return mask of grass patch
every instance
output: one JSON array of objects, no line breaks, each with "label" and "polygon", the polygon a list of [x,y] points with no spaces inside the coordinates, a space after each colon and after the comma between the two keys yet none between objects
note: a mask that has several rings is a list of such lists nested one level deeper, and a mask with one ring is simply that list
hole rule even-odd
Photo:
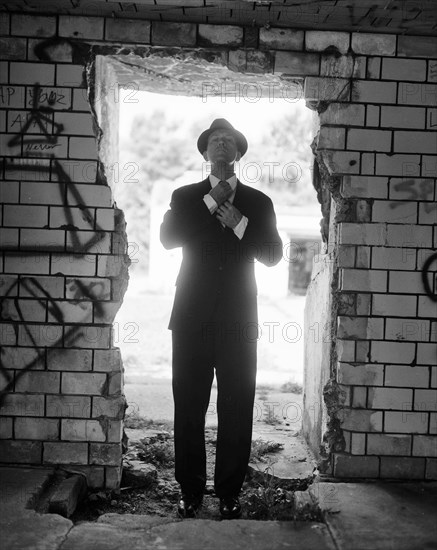
[{"label": "grass patch", "polygon": [[151,419],[141,416],[136,410],[126,413],[124,420],[124,427],[131,429],[156,429],[160,430],[173,431],[173,423],[167,420]]},{"label": "grass patch", "polygon": [[174,449],[173,440],[170,434],[162,433],[155,436],[149,441],[143,440],[137,443],[137,455],[139,459],[145,462],[161,468],[167,468],[173,466],[175,458],[174,455]]},{"label": "grass patch", "polygon": [[253,441],[252,440],[250,460],[254,461],[264,461],[267,454],[278,452],[284,448],[283,444],[271,441],[266,441],[260,438]]}]

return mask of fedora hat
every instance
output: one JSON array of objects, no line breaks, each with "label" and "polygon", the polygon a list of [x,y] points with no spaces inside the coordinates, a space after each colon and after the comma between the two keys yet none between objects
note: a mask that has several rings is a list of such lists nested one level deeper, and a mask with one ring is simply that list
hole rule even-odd
[{"label": "fedora hat", "polygon": [[237,145],[239,151],[242,157],[246,153],[248,146],[247,140],[243,134],[235,129],[227,120],[223,118],[219,118],[214,120],[211,124],[210,128],[204,131],[199,137],[197,143],[197,147],[200,153],[202,154],[206,151],[208,143],[208,139],[212,132],[220,129],[224,129],[230,131],[234,135]]}]

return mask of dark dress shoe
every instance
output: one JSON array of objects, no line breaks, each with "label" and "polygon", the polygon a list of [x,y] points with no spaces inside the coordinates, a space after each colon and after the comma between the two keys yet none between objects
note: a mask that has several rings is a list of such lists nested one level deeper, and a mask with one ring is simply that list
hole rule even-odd
[{"label": "dark dress shoe", "polygon": [[177,509],[178,515],[182,518],[192,518],[196,516],[197,511],[200,507],[202,503],[203,498],[203,494],[182,494],[179,499]]},{"label": "dark dress shoe", "polygon": [[242,510],[240,502],[238,497],[226,497],[224,498],[220,498],[220,505],[219,507],[220,513],[223,519],[235,519],[241,517]]}]

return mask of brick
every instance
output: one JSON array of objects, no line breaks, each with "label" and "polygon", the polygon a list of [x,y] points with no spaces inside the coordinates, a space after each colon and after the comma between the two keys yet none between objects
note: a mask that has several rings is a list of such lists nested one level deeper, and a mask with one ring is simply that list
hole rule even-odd
[{"label": "brick", "polygon": [[69,138],[68,157],[71,158],[88,159],[93,160],[98,158],[97,151],[97,147],[96,138],[91,138],[82,137],[78,138]]},{"label": "brick", "polygon": [[16,84],[33,85],[36,81],[42,86],[50,86],[54,85],[54,70],[55,66],[51,64],[43,63],[11,62],[10,67],[10,80],[11,84]]},{"label": "brick", "polygon": [[411,364],[415,356],[415,344],[407,342],[388,342],[374,341],[372,343],[371,356],[371,360],[380,363],[388,363]]},{"label": "brick", "polygon": [[428,226],[420,226],[409,224],[389,224],[387,227],[387,245],[395,247],[397,246],[419,248],[432,248],[432,227]]},{"label": "brick", "polygon": [[347,148],[349,149],[367,151],[390,151],[391,147],[391,132],[389,131],[372,130],[362,129],[352,129],[354,128],[348,130],[347,141]]},{"label": "brick", "polygon": [[386,333],[385,335],[386,339],[393,339],[411,341],[429,341],[430,337],[430,323],[424,320],[410,319],[405,318],[403,319],[390,319],[386,319]]},{"label": "brick", "polygon": [[243,39],[243,29],[244,28],[230,25],[219,25],[199,24],[198,31],[198,46],[210,47],[215,45],[238,46],[242,45]]},{"label": "brick", "polygon": [[63,132],[66,134],[88,136],[94,136],[92,113],[72,113],[56,112],[54,116],[55,124],[63,124]]},{"label": "brick", "polygon": [[[396,271],[389,271],[389,292],[398,292],[400,293],[418,295],[418,289],[420,289],[423,287],[422,280],[420,272]],[[423,288],[422,292],[425,292]]]},{"label": "brick", "polygon": [[377,247],[373,247],[372,252],[372,261],[371,266],[375,269],[389,269],[410,270],[414,270],[416,265],[416,256],[415,251],[411,249],[399,248]]},{"label": "brick", "polygon": [[74,373],[64,372],[62,376],[62,383],[61,392],[64,394],[100,395],[102,394],[105,389],[106,383],[106,375],[98,373],[84,373],[76,372]]},{"label": "brick", "polygon": [[91,398],[89,397],[76,395],[72,396],[60,395],[47,395],[47,409],[46,416],[50,417],[73,418],[89,418],[91,414]]},{"label": "brick", "polygon": [[73,111],[83,111],[90,112],[90,105],[87,96],[87,89],[73,89],[73,102],[72,107]]},{"label": "brick", "polygon": [[402,176],[407,179],[414,178],[420,175],[420,155],[394,154],[390,155],[384,154],[376,154],[376,175],[398,176]]},{"label": "brick", "polygon": [[355,126],[360,126],[364,125],[365,108],[363,105],[355,104],[334,103],[330,103],[324,111],[320,113],[319,117],[321,126],[328,124]]},{"label": "brick", "polygon": [[413,456],[437,457],[437,439],[435,436],[431,436],[415,435],[413,438]]},{"label": "brick", "polygon": [[8,108],[12,108],[17,109],[24,108],[25,100],[25,87],[21,86],[4,85],[0,87],[0,107],[8,109]]},{"label": "brick", "polygon": [[357,408],[366,408],[367,404],[367,388],[365,387],[359,386],[355,386],[354,388],[353,386],[352,403],[352,407]]},{"label": "brick", "polygon": [[30,15],[24,14],[11,14],[11,34],[15,36],[23,36],[27,37],[31,36],[44,37],[49,37],[56,34],[56,16],[41,16],[34,14]]},{"label": "brick", "polygon": [[427,84],[404,82],[399,82],[398,87],[399,87],[398,94],[398,103],[402,105],[415,105],[435,107],[437,95],[437,84]]},{"label": "brick", "polygon": [[410,224],[411,223],[417,223],[417,203],[410,201],[374,201],[372,209],[372,221],[378,222],[382,222],[384,221],[389,222]]},{"label": "brick", "polygon": [[427,433],[428,429],[428,413],[423,413],[407,411],[399,412],[401,411],[387,411],[383,414],[385,415],[384,424],[384,432],[403,433],[407,434],[412,433]]},{"label": "brick", "polygon": [[19,183],[11,181],[2,181],[0,184],[0,199],[3,204],[10,203],[17,203],[19,195]]},{"label": "brick", "polygon": [[17,276],[13,276],[3,275],[0,274],[0,296],[17,296],[18,282],[19,280]]},{"label": "brick", "polygon": [[28,278],[22,277],[20,280],[20,297],[42,297],[46,298],[48,293],[52,299],[63,298],[64,292],[64,277],[40,277],[34,278]]},{"label": "brick", "polygon": [[334,461],[334,476],[348,478],[352,477],[361,478],[374,478],[378,477],[379,465],[379,458],[371,456],[360,456],[342,455],[335,452],[333,457]]},{"label": "brick", "polygon": [[369,271],[366,269],[341,269],[341,289],[345,291],[383,292],[385,292],[387,287],[387,271],[375,270]]},{"label": "brick", "polygon": [[437,133],[431,134],[428,132],[406,131],[394,131],[394,150],[397,152],[406,152],[410,153],[419,152],[433,154],[437,151]]},{"label": "brick", "polygon": [[106,348],[110,347],[111,333],[112,326],[99,326],[95,325],[91,326],[71,325],[66,325],[65,328],[66,333],[64,345],[66,347],[93,348]]},{"label": "brick", "polygon": [[423,479],[425,474],[425,459],[421,458],[395,457],[381,457],[381,467],[380,474],[382,478],[405,479],[409,480],[414,479]]},{"label": "brick", "polygon": [[432,388],[437,388],[437,366],[435,367],[431,367],[431,384],[430,384]]},{"label": "brick", "polygon": [[426,460],[426,469],[425,478],[428,480],[436,480],[437,478],[437,459],[429,458],[427,459]]},{"label": "brick", "polygon": [[153,45],[194,46],[196,45],[196,25],[191,23],[167,22],[162,22],[152,21],[152,38],[151,40]]},{"label": "brick", "polygon": [[104,20],[100,17],[88,17],[76,15],[72,16],[66,15],[59,15],[59,37],[85,38],[99,40],[103,39],[103,26]]},{"label": "brick", "polygon": [[[50,227],[55,228],[65,226],[74,226],[77,230],[84,229],[94,229],[94,209],[90,208],[82,209],[84,208],[68,208],[64,207],[51,207],[49,213],[50,221],[49,223]],[[56,200],[54,196],[52,200]]]},{"label": "brick", "polygon": [[85,68],[81,65],[75,65],[69,64],[64,65],[60,64],[62,65],[57,65],[56,78],[56,86],[70,86],[77,87],[86,88]]},{"label": "brick", "polygon": [[353,82],[351,98],[353,102],[357,102],[381,104],[387,103],[390,104],[396,103],[397,89],[397,84],[394,82],[383,82],[360,80],[356,80]]},{"label": "brick", "polygon": [[97,441],[101,442],[106,440],[106,436],[100,422],[96,420],[66,419],[62,420],[61,431],[61,436],[62,440],[77,441]]},{"label": "brick", "polygon": [[228,69],[238,72],[246,72],[247,56],[247,52],[243,50],[230,50],[228,56]]},{"label": "brick", "polygon": [[[427,109],[426,122],[426,129],[432,131],[437,131],[437,109]],[[423,128],[423,126],[420,127]]]},{"label": "brick", "polygon": [[396,52],[396,35],[365,33],[352,33],[351,49],[357,54],[372,55],[377,51],[379,55],[394,56]]},{"label": "brick", "polygon": [[369,57],[367,63],[367,67],[366,78],[369,79],[380,79],[381,77],[381,58],[379,57]]},{"label": "brick", "polygon": [[381,106],[381,127],[406,128],[412,128],[423,129],[425,126],[425,116],[426,110],[423,108],[395,106]]},{"label": "brick", "polygon": [[[430,413],[430,422],[429,433],[437,435],[437,413],[432,413],[434,412]],[[434,409],[435,411],[435,406]]]},{"label": "brick", "polygon": [[79,255],[71,254],[52,254],[51,270],[51,274],[56,275],[60,274],[78,276],[90,276],[95,275],[95,256],[88,254],[85,256],[78,254]]},{"label": "brick", "polygon": [[121,370],[122,366],[121,356],[119,347],[114,349],[104,350],[96,350],[94,353],[94,365],[93,367],[95,371],[112,372]]},{"label": "brick", "polygon": [[4,209],[3,225],[7,226],[28,227],[42,227],[48,224],[48,208],[45,206],[35,206],[13,205],[6,205]]},{"label": "brick", "polygon": [[13,427],[12,418],[0,417],[0,440],[8,439],[12,439],[13,437]]},{"label": "brick", "polygon": [[418,296],[418,317],[426,317],[437,318],[437,303],[431,301],[428,296]]},{"label": "brick", "polygon": [[14,253],[12,252],[8,253],[4,252],[4,262],[5,260],[4,269],[5,273],[30,274],[34,275],[45,274],[49,272],[50,259],[48,254],[33,254],[28,252],[18,253]]},{"label": "brick", "polygon": [[18,232],[18,228],[0,228],[0,242],[3,250],[8,248],[12,250],[18,248],[19,238]]},{"label": "brick", "polygon": [[75,231],[66,231],[66,250],[76,253],[99,254],[109,254],[111,251],[111,233],[73,230]]},{"label": "brick", "polygon": [[368,393],[368,408],[375,409],[407,410],[411,410],[412,407],[413,389],[405,389],[381,387],[379,388],[369,388]]},{"label": "brick", "polygon": [[289,50],[300,51],[303,49],[304,37],[304,32],[301,30],[297,30],[277,28],[268,28],[261,27],[259,33],[259,41],[260,49]]},{"label": "brick", "polygon": [[411,436],[407,435],[374,434],[368,434],[367,439],[367,454],[372,455],[395,455],[400,456],[404,455],[409,456],[411,453]]},{"label": "brick", "polygon": [[10,320],[19,321],[24,319],[28,322],[44,322],[46,318],[46,303],[39,300],[19,299],[21,300],[11,299],[5,299],[2,303],[2,311],[4,316]]},{"label": "brick", "polygon": [[318,31],[305,31],[305,49],[308,51],[322,52],[326,50],[338,52],[344,54],[346,54],[349,50],[350,34],[346,32],[336,32],[326,31],[322,32]]},{"label": "brick", "polygon": [[427,202],[419,203],[419,224],[437,224],[437,204],[431,204]]},{"label": "brick", "polygon": [[59,440],[59,422],[58,420],[42,418],[30,418],[16,417],[14,425],[16,439],[43,440]]},{"label": "brick", "polygon": [[74,442],[44,442],[43,457],[43,464],[86,464],[88,461],[88,443]]},{"label": "brick", "polygon": [[437,46],[433,36],[421,36],[399,35],[398,38],[398,56],[413,57],[437,58]]},{"label": "brick", "polygon": [[421,175],[424,177],[437,177],[437,155],[422,155],[422,166]]},{"label": "brick", "polygon": [[[29,87],[27,88],[26,103],[26,107],[30,109],[34,108],[35,104],[39,107],[46,107],[52,111],[63,111],[71,109],[71,91],[69,88],[61,87],[40,87],[37,92],[34,88]],[[34,123],[36,129],[40,124]]]},{"label": "brick", "polygon": [[150,44],[151,25],[148,21],[132,19],[106,18],[105,33],[105,39],[111,41],[118,41],[130,43],[145,44]]},{"label": "brick", "polygon": [[122,457],[121,452],[121,444],[90,443],[90,463],[100,465],[120,465]]},{"label": "brick", "polygon": [[24,39],[12,37],[0,37],[0,48],[2,52],[2,56],[3,60],[21,60],[26,58],[26,40]]},{"label": "brick", "polygon": [[40,181],[49,181],[50,177],[50,160],[46,159],[41,159],[19,158],[20,159],[9,158],[5,168],[6,179]]},{"label": "brick", "polygon": [[22,229],[20,233],[20,249],[33,249],[40,250],[45,249],[56,250],[60,251],[65,249],[65,232],[60,230],[34,229]]},{"label": "brick", "polygon": [[10,393],[5,395],[4,400],[0,409],[0,415],[5,416],[15,416],[38,417],[44,416],[44,395]]},{"label": "brick", "polygon": [[24,204],[40,204],[44,205],[55,204],[65,204],[65,184],[48,182],[38,182],[38,183],[27,181],[23,181],[21,184],[21,189],[20,202]]},{"label": "brick", "polygon": [[319,75],[319,64],[320,62],[318,54],[305,53],[285,51],[277,51],[275,58],[275,68],[274,73],[279,74],[284,73],[294,75]]},{"label": "brick", "polygon": [[72,278],[74,279],[66,278],[66,298],[76,300],[74,301],[83,300],[96,300],[101,301],[110,299],[110,279],[92,278]]},{"label": "brick", "polygon": [[31,371],[29,372],[23,372],[21,377],[16,381],[15,390],[19,392],[48,393],[58,393],[60,388],[60,374],[52,372]]},{"label": "brick", "polygon": [[437,389],[416,389],[414,397],[414,410],[419,411],[437,411]]},{"label": "brick", "polygon": [[269,52],[262,51],[258,50],[248,50],[246,54],[247,64],[246,68],[248,72],[260,74],[271,73],[273,70],[273,65],[274,59],[273,55]]},{"label": "brick", "polygon": [[382,66],[382,79],[395,80],[401,81],[408,74],[408,80],[413,81],[425,81],[426,79],[427,68],[425,60],[409,59],[398,59],[384,58]]},{"label": "brick", "polygon": [[355,198],[365,197],[366,198],[386,198],[388,194],[388,178],[381,177],[344,175],[342,179],[342,196],[346,197]]},{"label": "brick", "polygon": [[[94,185],[76,184],[74,187],[76,193],[72,193],[70,186],[67,187],[67,196],[68,204],[72,206],[81,205],[90,208],[94,206],[101,207],[112,207],[112,199],[111,190],[109,187],[102,185]],[[70,168],[74,177],[79,177],[81,166],[71,167]],[[78,161],[69,161],[72,162],[80,162]],[[77,171],[73,169],[77,167]]]},{"label": "brick", "polygon": [[342,429],[360,432],[375,432],[382,431],[382,411],[372,411],[361,409],[342,409],[341,414],[342,417],[341,424]]},{"label": "brick", "polygon": [[75,474],[68,478],[62,480],[60,484],[50,496],[49,509],[49,513],[58,514],[64,517],[70,517],[75,510],[79,501],[83,498],[87,491],[87,485],[83,476]]},{"label": "brick", "polygon": [[111,231],[115,230],[115,209],[104,209],[98,208],[100,209],[96,209],[96,226],[100,229]]},{"label": "brick", "polygon": [[427,387],[429,382],[429,370],[427,367],[423,367],[404,365],[386,365],[385,372],[385,383],[387,386],[408,387],[416,388],[417,387]]},{"label": "brick", "polygon": [[379,126],[380,116],[380,107],[372,105],[367,105],[366,110],[366,126]]},{"label": "brick", "polygon": [[90,302],[80,302],[80,303],[69,301],[51,301],[48,313],[48,322],[59,322],[60,319],[62,323],[92,323],[92,314],[93,304]]},{"label": "brick", "polygon": [[2,346],[2,365],[6,370],[7,368],[20,370],[22,369],[43,370],[45,369],[45,348],[23,348]]},{"label": "brick", "polygon": [[118,277],[122,271],[122,269],[124,266],[123,262],[120,261],[120,257],[116,256],[100,255],[98,258],[98,262],[97,275],[100,277]]},{"label": "brick", "polygon": [[71,43],[66,41],[60,42],[53,42],[49,43],[45,40],[39,39],[40,38],[34,39],[30,38],[28,41],[28,45],[27,60],[38,61],[42,59],[48,59],[53,62],[68,63],[72,63],[74,51]]},{"label": "brick", "polygon": [[118,420],[122,420],[126,406],[126,401],[124,396],[118,396],[116,397],[94,397],[93,400],[92,414],[92,418],[97,418],[102,416]]},{"label": "brick", "polygon": [[421,200],[432,201],[434,196],[434,190],[435,186],[433,180],[416,178],[391,178],[389,184],[389,195],[391,199]]},{"label": "brick", "polygon": [[4,12],[0,13],[0,34],[3,35],[9,35],[10,33],[10,15],[7,13]]},{"label": "brick", "polygon": [[105,467],[105,489],[119,489],[121,481],[122,473],[122,465],[115,467]]},{"label": "brick", "polygon": [[345,128],[340,128],[323,126],[320,128],[317,145],[317,150],[328,149],[344,149],[345,145]]},{"label": "brick", "polygon": [[89,371],[92,367],[92,350],[68,349],[47,349],[47,367],[49,370],[72,371]]},{"label": "brick", "polygon": [[109,420],[108,423],[108,429],[107,427],[108,432],[107,439],[109,443],[118,443],[122,441],[123,433],[123,421],[119,420]]},{"label": "brick", "polygon": [[348,151],[344,151],[326,150],[323,155],[324,164],[330,175],[351,174],[357,174],[359,171],[359,159],[360,155],[358,152]]},{"label": "brick", "polygon": [[337,330],[337,336],[346,339],[376,339],[383,338],[384,328],[383,319],[379,318],[363,317],[353,317],[339,316],[337,320],[338,321]]},{"label": "brick", "polygon": [[21,464],[41,464],[41,457],[42,443],[35,441],[10,441],[6,440],[4,441],[0,441],[0,462],[4,463]]},{"label": "brick", "polygon": [[322,78],[310,76],[305,79],[304,94],[305,99],[309,101],[314,101],[318,100],[339,102],[340,101],[348,101],[350,93],[350,83],[349,79],[324,77]]},{"label": "brick", "polygon": [[63,326],[56,324],[35,324],[27,323],[24,325],[20,325],[18,331],[18,344],[25,346],[58,346],[62,344]]},{"label": "brick", "polygon": [[355,341],[336,339],[336,349],[337,357],[339,361],[355,361]]},{"label": "brick", "polygon": [[[366,435],[361,433],[352,433],[351,436],[351,441],[350,450],[351,454],[358,455],[364,455],[365,453],[365,449]],[[346,447],[345,451],[348,452],[348,450]],[[345,435],[348,432],[344,432]]]}]

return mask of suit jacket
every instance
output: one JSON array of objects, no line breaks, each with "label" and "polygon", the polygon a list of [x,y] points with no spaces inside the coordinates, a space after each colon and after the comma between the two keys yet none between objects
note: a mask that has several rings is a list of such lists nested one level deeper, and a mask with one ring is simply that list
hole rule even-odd
[{"label": "suit jacket", "polygon": [[176,293],[169,325],[170,330],[200,331],[212,319],[219,300],[230,323],[257,323],[256,286],[254,267],[255,259],[268,266],[276,265],[280,261],[282,254],[282,243],[276,227],[276,218],[272,202],[264,193],[243,184],[238,180],[233,204],[249,220],[243,238],[239,239],[229,227],[224,229],[215,215],[211,215],[202,197],[210,191],[211,185],[208,177],[201,182],[181,187],[173,192],[169,209],[165,214],[160,233],[160,239],[166,250],[182,246],[183,254],[182,264],[176,282]]}]

